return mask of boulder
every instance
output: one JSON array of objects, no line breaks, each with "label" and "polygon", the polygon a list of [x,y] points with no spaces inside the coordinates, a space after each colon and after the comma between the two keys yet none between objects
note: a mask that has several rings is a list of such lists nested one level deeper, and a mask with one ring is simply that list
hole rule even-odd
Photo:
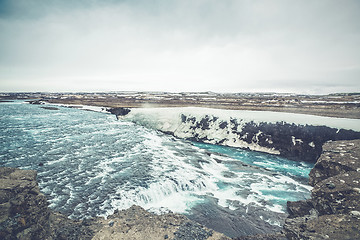
[{"label": "boulder", "polygon": [[350,171],[349,172],[337,175],[333,177],[328,178],[316,184],[312,191],[312,201],[315,208],[318,211],[319,215],[334,214],[347,214],[353,211],[360,211],[360,172]]},{"label": "boulder", "polygon": [[118,107],[114,108],[110,108],[105,110],[109,112],[112,114],[116,115],[117,119],[120,116],[124,116],[128,114],[131,110],[129,108]]},{"label": "boulder", "polygon": [[303,201],[293,201],[295,202],[289,201],[287,203],[287,210],[289,214],[289,218],[302,217],[308,215],[310,215],[313,208],[313,204],[311,200],[307,200]]},{"label": "boulder", "polygon": [[319,182],[323,180],[332,176],[350,171],[360,171],[360,140],[354,140],[350,141],[344,141],[328,142],[323,145],[323,152],[317,161],[310,173],[309,178],[309,183],[313,186]]},{"label": "boulder", "polygon": [[310,174],[310,184],[315,187],[312,190],[312,198],[305,201],[292,202],[288,202],[289,217],[286,220],[283,228],[287,239],[297,239],[360,239],[360,170],[359,165],[360,143],[359,139],[349,141],[337,141],[325,143],[323,153],[318,160]]}]

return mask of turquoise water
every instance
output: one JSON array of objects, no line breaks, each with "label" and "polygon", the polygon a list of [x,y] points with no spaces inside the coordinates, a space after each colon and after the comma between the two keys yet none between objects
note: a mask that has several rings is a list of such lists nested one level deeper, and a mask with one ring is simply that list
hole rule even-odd
[{"label": "turquoise water", "polygon": [[129,122],[119,121],[112,115],[72,108],[60,107],[56,110],[47,110],[38,105],[32,105],[19,101],[9,103],[0,103],[0,166],[18,167],[24,169],[34,169],[38,171],[38,179],[41,190],[48,197],[51,208],[69,215],[73,218],[82,218],[99,215],[104,216],[111,214],[115,209],[124,209],[136,204],[155,212],[160,212],[168,210],[181,213],[190,213],[194,207],[214,198],[219,207],[233,210],[249,205],[275,212],[286,212],[286,201],[304,199],[310,196],[309,187],[305,182],[312,165],[294,162],[276,156],[227,147],[184,141]]},{"label": "turquoise water", "polygon": [[206,149],[211,152],[225,155],[232,158],[240,161],[244,163],[260,167],[283,174],[288,176],[295,177],[299,178],[300,180],[302,177],[304,181],[308,181],[308,177],[313,164],[305,162],[298,162],[289,160],[285,158],[274,155],[267,154],[251,151],[230,147],[209,144],[201,143],[192,143],[196,146],[203,149]]}]

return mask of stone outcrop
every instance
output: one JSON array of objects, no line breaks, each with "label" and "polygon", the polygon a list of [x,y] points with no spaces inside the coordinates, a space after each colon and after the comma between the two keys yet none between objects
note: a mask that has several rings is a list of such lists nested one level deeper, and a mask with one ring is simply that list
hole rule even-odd
[{"label": "stone outcrop", "polygon": [[310,185],[314,186],[319,182],[332,176],[351,171],[360,171],[360,161],[359,140],[355,141],[339,141],[335,143],[331,142],[325,143],[323,146],[323,150],[322,154],[314,166],[314,167],[310,173],[310,177],[309,181]]},{"label": "stone outcrop", "polygon": [[181,119],[182,123],[174,133],[175,136],[180,137],[184,135],[179,131],[186,132],[185,138],[196,141],[222,145],[247,148],[251,150],[260,151],[278,154],[293,160],[311,162],[315,162],[322,153],[322,147],[324,143],[330,140],[347,140],[360,139],[360,133],[352,130],[338,129],[325,126],[300,125],[283,122],[272,123],[264,122],[259,123],[252,121],[247,122],[240,119],[233,118],[228,121],[220,120],[216,117],[207,115],[199,119],[193,116],[182,114]]},{"label": "stone outcrop", "polygon": [[31,100],[29,101],[25,101],[28,102],[30,104],[38,105],[42,105],[45,104],[44,100]]},{"label": "stone outcrop", "polygon": [[334,176],[324,180],[315,185],[312,191],[312,196],[314,208],[318,211],[319,215],[334,214],[347,214],[351,212],[356,211],[360,213],[360,172],[355,172],[350,172]]},{"label": "stone outcrop", "polygon": [[185,216],[177,214],[169,213],[161,215],[157,215],[146,211],[142,208],[138,206],[134,206],[127,210],[117,211],[106,220],[102,218],[96,221],[101,227],[95,234],[93,238],[94,240],[107,239],[136,239],[140,240],[145,239],[159,239],[190,240],[194,239],[223,240],[230,239],[223,235],[207,228],[186,218]]},{"label": "stone outcrop", "polygon": [[38,186],[35,180],[36,176],[36,171],[23,171],[11,168],[0,168],[0,220],[0,239],[44,239],[49,235],[50,225],[49,221],[50,211],[47,207],[47,201],[45,196],[40,193]]},{"label": "stone outcrop", "polygon": [[128,114],[131,110],[129,108],[117,107],[115,108],[107,108],[106,111],[111,113],[112,114],[116,115],[116,116],[118,120],[120,116],[124,116]]},{"label": "stone outcrop", "polygon": [[39,190],[36,180],[36,171],[30,170],[21,170],[13,168],[0,168],[0,239],[9,240],[18,239],[25,240],[32,239],[44,239],[48,240],[63,239],[95,240],[118,239],[172,239],[177,240],[181,239],[218,240],[225,240],[229,238],[190,220],[184,216],[179,214],[170,213],[159,215],[147,212],[142,208],[138,206],[134,206],[126,210],[117,211],[106,219],[100,217],[81,221],[73,220],[59,213],[53,212],[48,208],[48,204],[46,198]]},{"label": "stone outcrop", "polygon": [[288,202],[288,208],[289,216],[284,226],[285,235],[289,239],[360,239],[360,167],[359,169],[360,140],[354,140],[350,141],[343,141],[329,142],[324,145],[324,152],[320,157],[311,172],[309,182],[313,186],[311,199],[304,201],[292,202]]}]

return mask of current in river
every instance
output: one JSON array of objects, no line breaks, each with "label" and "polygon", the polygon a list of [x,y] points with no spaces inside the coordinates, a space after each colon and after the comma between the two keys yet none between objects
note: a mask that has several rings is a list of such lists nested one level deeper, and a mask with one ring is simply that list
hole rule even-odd
[{"label": "current in river", "polygon": [[[107,216],[113,213],[115,209],[125,209],[135,204],[157,213],[169,211],[186,214],[201,222],[201,218],[216,219],[221,213],[250,219],[254,218],[254,225],[258,221],[275,226],[281,226],[281,220],[276,216],[286,213],[286,202],[306,199],[310,197],[310,188],[306,183],[312,164],[291,161],[277,156],[227,147],[194,142],[183,140],[128,122],[116,119],[114,115],[59,106],[57,110],[44,109],[39,105],[32,105],[19,100],[0,104],[0,166],[14,167],[37,170],[40,189],[48,198],[52,209],[59,211],[75,219],[82,219],[97,216]],[[228,235],[236,235],[229,230]]]}]

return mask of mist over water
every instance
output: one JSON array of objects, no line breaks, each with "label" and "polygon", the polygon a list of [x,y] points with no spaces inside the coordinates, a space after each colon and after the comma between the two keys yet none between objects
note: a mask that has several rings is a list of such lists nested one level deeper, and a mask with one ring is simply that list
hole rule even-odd
[{"label": "mist over water", "polygon": [[[48,110],[36,105],[26,104],[20,101],[0,104],[0,166],[18,167],[24,169],[33,169],[38,171],[38,180],[41,191],[48,197],[52,209],[66,214],[76,219],[113,214],[114,209],[124,209],[136,204],[155,212],[170,211],[191,214],[193,210],[199,211],[199,206],[211,203],[216,207],[227,209],[227,211],[246,209],[250,206],[276,213],[286,213],[286,201],[306,199],[310,196],[310,187],[305,183],[312,164],[298,163],[272,155],[226,147],[185,141],[129,122],[118,121],[113,115],[70,108],[61,107],[57,110]],[[272,219],[264,219],[270,223]]]}]

